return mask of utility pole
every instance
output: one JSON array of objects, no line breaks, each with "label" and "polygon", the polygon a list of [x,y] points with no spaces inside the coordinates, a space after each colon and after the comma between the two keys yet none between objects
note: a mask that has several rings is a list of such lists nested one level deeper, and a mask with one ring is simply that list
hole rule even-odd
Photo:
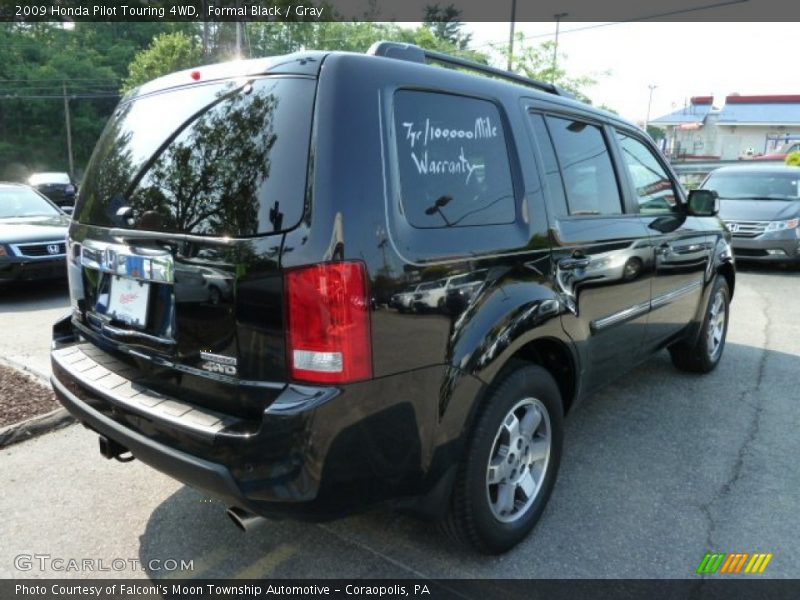
[{"label": "utility pole", "polygon": [[241,30],[242,24],[240,21],[236,21],[235,26],[236,24],[236,56],[239,60],[242,56],[242,39]]},{"label": "utility pole", "polygon": [[[235,22],[235,32],[236,54],[236,58],[237,60],[242,58],[242,43],[241,26],[242,24],[237,15],[237,19]],[[240,1],[236,0],[236,4],[237,12],[240,5]]]},{"label": "utility pole", "polygon": [[207,12],[207,5],[206,0],[203,0],[202,4],[203,18],[202,41],[203,53],[203,57],[204,61],[208,61],[209,49],[209,23],[206,18]]},{"label": "utility pole", "polygon": [[69,170],[70,177],[74,177],[74,163],[72,146],[71,123],[69,103],[69,99],[67,95],[66,81],[62,79],[62,87],[64,106],[65,122],[67,143],[67,147]]},{"label": "utility pole", "polygon": [[558,54],[558,46],[559,36],[560,20],[568,15],[567,11],[553,15],[556,21],[555,40],[553,55],[552,68],[551,83],[555,83],[556,72],[557,68]]},{"label": "utility pole", "polygon": [[650,118],[651,106],[653,94],[654,90],[659,86],[652,84],[648,85],[649,91],[649,97],[646,118],[644,126],[644,130],[646,133],[649,124]]},{"label": "utility pole", "polygon": [[514,45],[515,23],[516,4],[516,0],[512,0],[511,16],[510,25],[509,41],[508,50],[508,59],[507,70],[510,71],[512,70],[513,53]]}]

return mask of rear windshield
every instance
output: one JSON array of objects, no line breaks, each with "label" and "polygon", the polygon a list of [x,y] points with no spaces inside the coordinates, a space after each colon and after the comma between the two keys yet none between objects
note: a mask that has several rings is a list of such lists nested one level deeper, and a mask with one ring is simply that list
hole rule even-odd
[{"label": "rear windshield", "polygon": [[89,164],[74,217],[78,222],[107,227],[130,227],[138,229],[199,235],[240,237],[283,231],[298,224],[303,214],[315,80],[301,78],[271,77],[248,82],[236,81],[195,86],[150,95],[121,105],[104,131]]}]

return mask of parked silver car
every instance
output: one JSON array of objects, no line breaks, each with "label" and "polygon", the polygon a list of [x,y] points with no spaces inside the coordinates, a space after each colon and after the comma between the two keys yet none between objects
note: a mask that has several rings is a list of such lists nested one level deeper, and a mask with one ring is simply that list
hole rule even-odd
[{"label": "parked silver car", "polygon": [[734,252],[737,258],[750,260],[800,263],[800,168],[787,166],[757,165],[722,167],[712,172],[700,187],[716,191],[721,196],[720,216],[725,222],[732,235]]},{"label": "parked silver car", "polygon": [[40,279],[66,278],[66,238],[70,218],[44,196],[27,185],[0,182],[0,282]]}]

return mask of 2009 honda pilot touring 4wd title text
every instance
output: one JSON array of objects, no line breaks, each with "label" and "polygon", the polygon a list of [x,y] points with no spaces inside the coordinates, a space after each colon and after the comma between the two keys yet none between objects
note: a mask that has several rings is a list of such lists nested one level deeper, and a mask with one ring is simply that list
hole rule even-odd
[{"label": "2009 honda pilot touring 4wd title text", "polygon": [[[485,552],[504,552],[522,539],[539,519],[554,485],[562,452],[564,414],[580,399],[658,350],[667,347],[679,369],[710,372],[722,357],[735,274],[728,234],[717,217],[715,193],[703,189],[685,198],[666,162],[639,128],[571,99],[555,87],[411,46],[381,42],[366,55],[316,52],[205,67],[164,77],[141,87],[122,100],[93,153],[67,239],[72,314],[54,326],[53,385],[64,406],[98,435],[106,458],[136,458],[232,506],[229,514],[245,529],[261,517],[333,518],[383,501],[443,521],[445,531]],[[393,296],[468,273],[470,286],[420,311],[399,310]]]}]

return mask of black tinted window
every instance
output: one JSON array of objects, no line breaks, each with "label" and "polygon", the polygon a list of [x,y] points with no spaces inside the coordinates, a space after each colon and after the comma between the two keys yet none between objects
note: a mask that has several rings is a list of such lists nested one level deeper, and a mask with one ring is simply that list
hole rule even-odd
[{"label": "black tinted window", "polygon": [[400,182],[401,203],[406,217],[413,227],[432,228],[513,223],[515,216],[515,201],[505,136],[497,107],[492,102],[446,94],[410,91],[398,91],[395,96],[395,130]]},{"label": "black tinted window", "polygon": [[641,141],[621,133],[617,132],[623,158],[631,178],[639,205],[640,212],[647,214],[669,213],[677,210],[677,196],[671,178],[650,149]]},{"label": "black tinted window", "polygon": [[575,215],[601,215],[618,214],[622,213],[620,193],[605,139],[600,128],[584,122],[552,117],[548,117],[547,121],[561,170],[570,214]]},{"label": "black tinted window", "polygon": [[550,137],[543,116],[539,114],[531,114],[530,116],[537,144],[544,167],[544,174],[554,209],[559,216],[566,214],[566,202],[560,170],[552,145]]},{"label": "black tinted window", "polygon": [[265,78],[239,87],[229,84],[192,87],[149,96],[122,105],[104,133],[90,163],[75,216],[78,221],[103,226],[128,227],[116,212],[123,206],[134,208],[134,227],[139,229],[218,236],[245,236],[282,230],[297,225],[303,213],[314,85],[314,81],[296,78]]}]

